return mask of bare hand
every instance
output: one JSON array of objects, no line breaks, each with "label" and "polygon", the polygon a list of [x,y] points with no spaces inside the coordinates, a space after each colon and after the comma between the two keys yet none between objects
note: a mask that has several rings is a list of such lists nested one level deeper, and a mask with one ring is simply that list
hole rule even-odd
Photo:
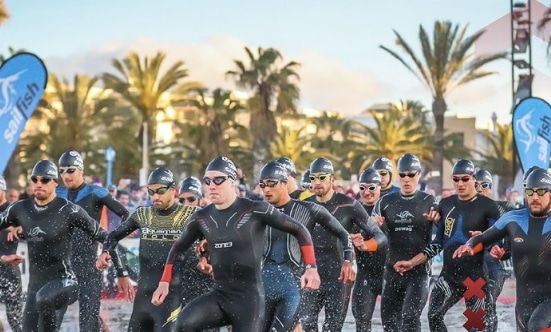
[{"label": "bare hand", "polygon": [[384,225],[385,218],[382,216],[373,216],[369,218],[379,227],[382,227],[383,223]]},{"label": "bare hand", "polygon": [[341,281],[344,283],[350,283],[354,282],[356,276],[356,272],[355,272],[353,267],[353,263],[349,261],[344,261],[342,265],[341,271],[339,279]]},{"label": "bare hand", "polygon": [[15,254],[11,254],[13,255],[2,255],[0,258],[1,263],[15,267],[17,267],[23,261],[23,257],[20,256]]},{"label": "bare hand", "polygon": [[133,302],[135,298],[135,291],[133,286],[128,276],[123,276],[125,277],[118,277],[118,285],[119,291],[123,293],[125,297],[129,302]]},{"label": "bare hand", "polygon": [[200,256],[205,252],[208,250],[208,244],[206,239],[204,239],[199,242],[199,244],[195,247],[195,251],[198,256]]},{"label": "bare hand", "polygon": [[199,270],[201,272],[205,274],[210,275],[212,276],[213,272],[212,266],[208,261],[206,257],[200,257],[198,262],[197,267]]},{"label": "bare hand", "polygon": [[471,236],[472,237],[482,234],[482,231],[469,231],[469,233]]},{"label": "bare hand", "polygon": [[111,258],[110,254],[107,252],[103,252],[98,258],[96,261],[96,268],[101,271],[109,266],[109,261],[110,263]]},{"label": "bare hand", "polygon": [[321,282],[320,279],[319,275],[317,271],[317,268],[309,268],[311,269],[306,269],[305,272],[301,278],[301,288],[303,288],[311,290],[317,290],[319,287]]},{"label": "bare hand", "polygon": [[356,247],[361,250],[361,246],[365,246],[364,241],[362,234],[358,233],[354,233],[356,234],[350,234],[351,239],[355,247]]},{"label": "bare hand", "polygon": [[490,253],[490,255],[494,258],[500,260],[502,259],[506,252],[504,249],[497,245],[495,245],[491,248]]},{"label": "bare hand", "polygon": [[440,219],[440,215],[438,211],[433,207],[431,207],[428,213],[423,213],[423,216],[425,219],[434,223],[438,222]]},{"label": "bare hand", "polygon": [[167,282],[159,282],[159,284],[157,288],[153,294],[152,299],[151,301],[153,305],[158,306],[162,304],[168,294],[169,287],[169,283]]},{"label": "bare hand", "polygon": [[393,266],[394,270],[402,275],[406,272],[410,270],[414,267],[412,262],[408,260],[409,261],[397,261]]},{"label": "bare hand", "polygon": [[21,226],[15,227],[11,226],[7,228],[6,228],[9,232],[7,235],[7,240],[11,242],[12,242],[19,239],[19,235],[23,232],[23,230]]},{"label": "bare hand", "polygon": [[452,257],[455,258],[460,258],[464,256],[472,256],[474,253],[473,248],[466,244],[462,245],[458,248],[455,251]]}]

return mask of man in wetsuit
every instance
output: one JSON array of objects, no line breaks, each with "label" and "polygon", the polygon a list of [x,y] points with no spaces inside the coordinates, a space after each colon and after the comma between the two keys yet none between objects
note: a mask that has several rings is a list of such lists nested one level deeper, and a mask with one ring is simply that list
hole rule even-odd
[{"label": "man in wetsuit", "polygon": [[[488,279],[484,270],[484,262],[482,253],[462,260],[452,259],[454,251],[461,245],[465,244],[474,231],[483,231],[489,228],[499,217],[499,212],[497,206],[493,200],[476,192],[474,184],[475,166],[470,160],[460,159],[454,165],[452,171],[452,177],[456,194],[440,200],[438,212],[441,217],[434,240],[415,256],[408,260],[395,262],[394,268],[403,274],[407,275],[411,269],[431,259],[443,250],[443,264],[441,272],[432,290],[428,313],[429,326],[431,331],[447,331],[444,321],[444,316],[464,295],[467,288],[463,282],[468,278],[476,282],[479,278]],[[474,296],[465,300],[466,307],[474,312],[482,309],[485,313],[485,324],[489,327],[494,325],[491,305],[486,305],[492,301],[486,286],[483,286],[484,298]]]},{"label": "man in wetsuit", "polygon": [[[76,277],[72,269],[70,258],[73,246],[72,235],[74,229],[81,229],[92,241],[103,241],[107,234],[99,225],[97,221],[93,219],[79,206],[70,202],[64,198],[57,196],[55,190],[57,186],[58,172],[56,165],[48,160],[42,160],[35,164],[30,178],[36,185],[34,197],[16,202],[5,211],[0,218],[0,230],[12,226],[20,227],[23,235],[28,244],[29,262],[29,281],[26,302],[23,317],[23,331],[27,332],[50,331],[57,331],[59,327],[56,317],[56,311],[75,302],[78,296],[78,285]],[[22,259],[19,255],[12,255],[8,262],[15,264],[20,263]]]},{"label": "man in wetsuit", "polygon": [[[374,252],[369,252],[356,250],[357,268],[357,274],[352,295],[352,312],[356,322],[356,332],[370,332],[372,316],[375,308],[377,296],[382,294],[383,274],[387,250],[386,246]],[[381,177],[378,171],[373,168],[367,168],[359,175],[360,203],[370,216],[373,209],[381,194]]]},{"label": "man in wetsuit", "polygon": [[[262,274],[266,296],[266,319],[263,331],[268,332],[283,331],[290,331],[296,325],[300,300],[300,287],[298,281],[303,270],[300,254],[296,240],[287,233],[268,227],[267,232]],[[291,198],[287,190],[288,169],[278,162],[269,162],[261,170],[259,185],[262,189],[266,200],[282,212],[292,217],[307,227],[311,233],[317,224],[321,225],[341,241],[344,261],[342,265],[339,279],[343,282],[353,282],[355,273],[352,268],[353,248],[349,233],[342,226],[327,210],[320,205]],[[369,239],[374,242],[373,247],[377,248],[376,239]]]},{"label": "man in wetsuit", "polygon": [[294,162],[290,158],[286,157],[281,157],[275,161],[279,163],[285,167],[288,173],[288,177],[286,183],[288,192],[291,198],[296,199],[303,200],[313,195],[310,191],[299,188],[296,178],[298,175]]},{"label": "man in wetsuit", "polygon": [[[332,234],[322,227],[315,226],[312,235],[318,260],[319,272],[321,280],[320,290],[305,293],[304,307],[302,311],[302,326],[305,331],[318,331],[318,317],[321,310],[325,307],[325,320],[323,324],[323,331],[341,331],[345,319],[353,283],[346,283],[339,279],[340,273],[340,268],[343,263],[340,244]],[[386,242],[386,238],[380,229],[372,221],[368,221],[369,217],[365,210],[357,200],[344,194],[338,193],[333,189],[334,175],[334,170],[332,162],[325,158],[317,158],[310,165],[310,178],[315,195],[306,200],[319,204],[328,210],[348,232],[358,232],[362,230],[366,237],[375,239],[364,242],[361,233],[359,237],[358,244],[365,247],[361,249],[369,251],[375,251]]]},{"label": "man in wetsuit", "polygon": [[399,192],[400,188],[392,184],[393,166],[391,160],[385,157],[378,157],[372,164],[372,168],[376,169],[379,173],[381,177],[381,196],[388,194],[386,193]]},{"label": "man in wetsuit", "polygon": [[[474,237],[455,251],[453,258],[461,258],[479,253],[486,247],[504,238],[508,239],[511,245],[512,259],[516,282],[516,316],[517,330],[521,332],[550,331],[551,323],[551,265],[551,253],[549,249],[551,245],[551,177],[546,169],[538,168],[530,173],[526,180],[525,197],[529,207],[511,211],[503,215],[492,227],[481,234]],[[494,245],[492,249],[492,254],[498,256],[503,254],[503,250]]]},{"label": "man in wetsuit", "polygon": [[[0,301],[6,305],[6,315],[12,331],[17,332],[21,332],[22,314],[22,286],[20,269],[17,265],[9,264],[0,264]],[[0,233],[0,259],[2,262],[11,260],[11,256],[16,255],[17,251],[18,243],[16,239],[12,241],[8,239],[9,230],[2,230]],[[6,180],[0,175],[0,213],[8,208],[9,204],[6,198]]]},{"label": "man in wetsuit", "polygon": [[203,235],[209,243],[209,254],[213,268],[214,285],[212,289],[189,303],[178,316],[176,324],[176,331],[194,331],[209,328],[231,325],[234,332],[259,332],[263,327],[265,302],[261,273],[263,238],[267,226],[286,231],[296,235],[301,250],[306,270],[301,279],[301,286],[310,289],[318,289],[319,283],[314,252],[310,234],[304,226],[293,219],[281,213],[266,201],[254,201],[244,198],[237,198],[236,187],[236,169],[234,163],[226,157],[217,157],[208,164],[203,180],[208,187],[208,197],[212,203],[194,214],[181,236],[174,244],[169,253],[161,281],[152,298],[152,304],[161,305],[168,294],[169,283],[172,279],[172,272],[175,259]]},{"label": "man in wetsuit", "polygon": [[[492,306],[492,308],[487,314],[497,315],[496,307],[496,302],[498,297],[501,293],[506,277],[506,271],[501,261],[491,256],[489,251],[485,250],[483,254],[484,256],[484,263],[487,269],[488,275],[488,291],[490,292],[492,301],[488,304]],[[478,193],[490,198],[493,196],[492,191],[493,180],[490,172],[480,168],[475,174],[475,188]],[[515,209],[515,207],[510,201],[495,201],[501,216],[507,212]],[[486,329],[490,332],[494,332],[497,331],[498,323],[498,319],[496,315],[490,321],[496,323]],[[507,242],[504,247],[507,248],[508,253],[507,257],[502,257],[507,260],[510,256],[510,244]]]},{"label": "man in wetsuit", "polygon": [[[95,268],[98,248],[97,243],[90,236],[77,228],[73,234],[73,242],[78,244],[73,250],[71,258],[74,271],[77,277],[79,290],[79,327],[81,331],[89,331],[94,332],[107,329],[102,324],[100,316],[100,299],[102,283],[102,273]],[[106,189],[102,187],[85,183],[83,174],[84,164],[81,155],[76,151],[67,151],[60,156],[58,163],[59,171],[65,187],[58,187],[57,195],[77,204],[83,208],[94,220],[100,220],[104,206],[116,214],[123,220],[127,218],[129,214],[128,210],[112,197]],[[118,280],[119,287],[126,295],[134,291],[125,271],[119,271]],[[60,312],[61,320],[64,313]]]},{"label": "man in wetsuit", "polygon": [[431,242],[433,221],[438,217],[435,208],[435,197],[418,189],[422,170],[420,160],[414,155],[410,153],[405,153],[398,160],[397,167],[400,183],[400,191],[387,194],[381,197],[374,207],[372,215],[375,222],[386,230],[389,243],[388,254],[385,265],[381,306],[381,315],[384,331],[417,332],[421,331],[420,316],[427,300],[429,288],[430,263],[426,262],[414,268],[407,275],[402,275],[392,267],[397,261],[409,259],[426,247]]},{"label": "man in wetsuit", "polygon": [[176,204],[174,192],[176,185],[172,171],[164,167],[158,167],[151,172],[148,178],[147,187],[153,206],[145,207],[139,207],[115,230],[110,232],[104,244],[103,252],[98,259],[96,265],[100,270],[108,267],[108,260],[117,254],[115,249],[119,241],[141,228],[139,263],[140,269],[140,277],[129,324],[128,331],[139,332],[151,332],[172,331],[174,321],[182,303],[181,278],[174,278],[170,286],[170,294],[162,305],[157,307],[151,304],[151,299],[161,277],[165,260],[172,245],[181,234],[191,215],[198,208]]}]

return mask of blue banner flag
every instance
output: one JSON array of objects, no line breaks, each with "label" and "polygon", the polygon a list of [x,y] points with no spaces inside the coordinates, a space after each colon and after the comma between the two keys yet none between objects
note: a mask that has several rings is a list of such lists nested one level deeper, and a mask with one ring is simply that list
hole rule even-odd
[{"label": "blue banner flag", "polygon": [[48,78],[47,71],[44,64],[40,58],[33,54],[27,53],[18,53],[4,62],[0,68],[0,162],[0,174],[3,173],[19,140],[21,134],[27,121],[31,116],[35,110],[45,90]]},{"label": "blue banner flag", "polygon": [[549,169],[549,160],[551,156],[551,107],[544,99],[533,97],[523,99],[514,107],[512,122],[514,139],[522,169],[525,171],[532,166],[538,166],[545,169]]}]

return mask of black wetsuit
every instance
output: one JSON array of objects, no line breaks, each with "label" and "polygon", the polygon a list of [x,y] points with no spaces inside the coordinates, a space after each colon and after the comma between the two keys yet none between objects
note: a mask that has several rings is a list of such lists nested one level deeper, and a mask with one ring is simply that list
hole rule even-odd
[{"label": "black wetsuit", "polygon": [[391,186],[385,189],[381,189],[380,193],[380,197],[381,197],[387,194],[394,193],[399,193],[400,191],[400,187],[393,185],[391,185]]},{"label": "black wetsuit", "polygon": [[[499,211],[495,201],[481,194],[477,194],[469,200],[460,200],[456,194],[440,200],[438,211],[441,217],[435,238],[430,245],[422,251],[429,260],[443,250],[443,264],[442,269],[431,293],[428,314],[429,324],[431,331],[447,331],[444,321],[444,317],[448,310],[456,304],[464,295],[467,288],[464,283],[467,278],[476,281],[481,277],[486,283],[487,275],[484,270],[484,257],[482,253],[472,256],[467,256],[460,259],[452,259],[453,254],[458,247],[466,243],[471,236],[469,231],[484,231],[493,225],[499,217]],[[474,312],[481,309],[491,314],[492,307],[486,304],[492,301],[486,285],[482,288],[485,295],[482,299],[475,296],[465,300],[466,307]],[[485,315],[485,326],[491,326],[496,323],[491,321],[495,315]]]},{"label": "black wetsuit", "polygon": [[56,310],[66,307],[76,301],[78,296],[78,284],[71,265],[70,256],[73,247],[72,236],[73,230],[80,229],[91,239],[102,242],[108,234],[82,208],[60,197],[56,197],[53,201],[44,206],[38,206],[33,198],[17,202],[10,206],[0,220],[0,230],[12,226],[21,226],[23,231],[22,235],[27,240],[29,256],[29,272],[30,276],[23,320],[23,331],[27,332],[42,331],[57,331],[58,327],[56,316]]},{"label": "black wetsuit", "polygon": [[[312,292],[306,292],[301,322],[304,330],[309,332],[318,330],[318,317],[321,310],[325,307],[325,320],[323,324],[323,331],[341,331],[347,311],[353,283],[346,284],[339,280],[340,273],[343,260],[342,249],[336,238],[323,227],[316,226],[312,233],[318,264],[318,270],[321,281],[320,289]],[[349,233],[354,229],[361,229],[368,238],[374,237],[380,247],[387,243],[386,237],[379,227],[369,220],[369,216],[358,201],[346,195],[335,192],[327,202],[321,203],[317,201],[317,197],[313,196],[307,199],[323,206],[334,216]]]},{"label": "black wetsuit", "polygon": [[[262,273],[266,299],[266,318],[263,331],[268,332],[279,332],[291,331],[297,322],[298,312],[301,296],[299,279],[303,272],[303,265],[298,243],[294,237],[289,234],[268,226],[264,256],[264,261]],[[276,208],[304,225],[312,232],[316,224],[323,226],[329,232],[338,238],[344,250],[344,259],[353,261],[353,247],[349,234],[335,218],[321,205],[309,202],[292,199],[286,204]]]},{"label": "black wetsuit", "polygon": [[117,254],[115,249],[119,241],[140,228],[141,232],[139,260],[140,272],[140,277],[129,324],[128,331],[137,332],[151,332],[172,331],[174,321],[182,303],[181,292],[181,278],[173,278],[168,296],[161,306],[154,306],[151,302],[152,296],[158,285],[168,253],[174,242],[179,238],[191,215],[197,208],[175,204],[165,211],[158,210],[153,207],[140,207],[126,220],[118,227],[114,231],[110,232],[104,245],[104,251],[109,251],[113,257]]},{"label": "black wetsuit", "polygon": [[[20,332],[22,327],[22,313],[23,309],[22,302],[22,288],[21,273],[19,267],[5,264],[0,264],[0,301],[6,305],[6,315],[12,331],[16,332]],[[0,233],[0,256],[5,255],[12,255],[17,254],[18,240],[8,241],[7,237],[10,232],[6,230],[2,230]],[[0,212],[5,211],[10,203],[6,203],[0,206]]]},{"label": "black wetsuit", "polygon": [[539,331],[551,326],[551,267],[551,217],[535,218],[531,216],[527,207],[506,213],[488,230],[481,235],[468,240],[468,244],[475,249],[480,242],[484,247],[489,246],[503,238],[510,240],[513,265],[516,281],[516,318],[518,332]]},{"label": "black wetsuit", "polygon": [[[382,294],[383,278],[383,274],[388,247],[385,246],[374,252],[363,251],[356,249],[357,273],[352,294],[352,312],[355,319],[357,332],[370,332],[372,316],[376,305],[377,296]],[[362,204],[368,215],[371,215],[374,206],[369,206]],[[360,230],[356,230],[351,233],[356,233]]]},{"label": "black wetsuit", "polygon": [[[73,248],[71,259],[72,265],[78,281],[79,293],[79,327],[81,331],[88,331],[92,332],[99,331],[101,327],[100,314],[100,306],[102,282],[102,272],[95,268],[95,263],[97,258],[98,246],[96,242],[87,234],[77,228],[73,234],[73,241],[79,245]],[[69,190],[65,187],[57,187],[56,192],[59,197],[67,198],[70,201],[82,207],[96,222],[100,222],[102,210],[104,206],[119,215],[123,220],[127,218],[129,214],[125,207],[114,199],[105,188],[94,185],[84,183],[75,190]],[[62,319],[64,312],[60,312],[58,319]]]},{"label": "black wetsuit", "polygon": [[262,330],[265,309],[264,288],[262,283],[261,268],[265,229],[269,226],[290,232],[296,236],[306,264],[315,264],[314,252],[309,232],[304,226],[278,211],[266,201],[253,201],[243,198],[236,198],[232,205],[223,210],[219,210],[212,204],[195,213],[179,240],[177,240],[170,251],[162,281],[170,281],[172,266],[176,258],[203,235],[209,243],[209,253],[214,273],[214,286],[210,291],[195,299],[185,307],[178,317],[176,331],[198,331],[202,329],[231,325],[234,332],[257,332]]},{"label": "black wetsuit", "polygon": [[431,241],[432,222],[428,221],[423,217],[423,213],[428,213],[431,207],[435,206],[435,196],[417,190],[414,194],[406,196],[398,192],[390,193],[380,198],[371,214],[383,216],[385,220],[383,226],[386,229],[389,243],[388,253],[385,266],[381,306],[381,315],[384,331],[414,332],[421,331],[420,316],[427,300],[429,283],[430,267],[429,261],[412,269],[402,276],[394,270],[393,265],[398,261],[410,259],[423,250]]}]

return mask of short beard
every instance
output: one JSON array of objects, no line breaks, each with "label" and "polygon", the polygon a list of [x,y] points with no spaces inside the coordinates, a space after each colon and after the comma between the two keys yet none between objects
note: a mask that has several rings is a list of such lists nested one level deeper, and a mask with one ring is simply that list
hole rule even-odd
[{"label": "short beard", "polygon": [[549,215],[551,208],[551,200],[543,210],[542,208],[542,211],[536,213],[530,210],[530,214],[534,217],[539,218],[546,217]]}]

